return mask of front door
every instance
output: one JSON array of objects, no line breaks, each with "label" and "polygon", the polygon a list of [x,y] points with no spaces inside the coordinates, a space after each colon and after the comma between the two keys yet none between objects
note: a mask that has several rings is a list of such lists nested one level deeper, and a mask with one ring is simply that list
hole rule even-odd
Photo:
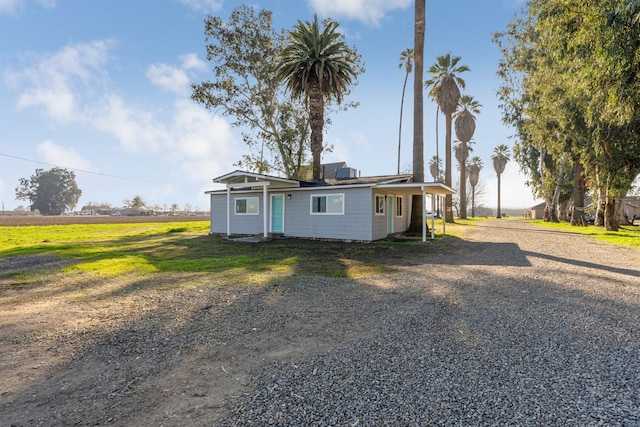
[{"label": "front door", "polygon": [[271,195],[271,233],[283,233],[284,207],[284,195],[280,194],[281,195]]}]

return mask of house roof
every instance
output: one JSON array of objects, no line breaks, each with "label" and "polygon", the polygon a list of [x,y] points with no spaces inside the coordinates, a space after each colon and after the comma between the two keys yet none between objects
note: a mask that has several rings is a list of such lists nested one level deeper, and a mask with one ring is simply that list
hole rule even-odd
[{"label": "house roof", "polygon": [[365,184],[391,183],[398,182],[411,182],[412,178],[412,174],[405,174],[403,175],[392,175],[376,176],[368,177],[346,178],[336,179],[338,178],[325,178],[324,181],[326,185],[342,185]]},{"label": "house roof", "polygon": [[[455,190],[440,182],[422,183],[413,183],[411,174],[391,175],[339,179],[333,178],[313,182],[301,181],[237,170],[213,179],[214,183],[224,184],[230,189],[258,190],[263,189],[267,184],[269,188],[284,188],[293,189],[302,187],[311,188],[343,187],[347,186],[356,187],[374,187],[387,193],[408,195],[415,194],[422,194],[423,190],[429,194],[443,195],[454,194]],[[225,190],[215,190],[204,192],[208,194],[218,193]]]}]

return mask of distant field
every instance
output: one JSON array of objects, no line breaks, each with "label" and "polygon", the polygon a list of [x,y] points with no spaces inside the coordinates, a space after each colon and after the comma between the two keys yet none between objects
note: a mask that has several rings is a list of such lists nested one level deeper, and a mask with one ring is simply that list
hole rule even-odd
[{"label": "distant field", "polygon": [[111,224],[134,223],[167,222],[185,222],[210,220],[208,216],[105,216],[18,216],[0,215],[0,226],[33,226],[56,225],[79,224]]}]

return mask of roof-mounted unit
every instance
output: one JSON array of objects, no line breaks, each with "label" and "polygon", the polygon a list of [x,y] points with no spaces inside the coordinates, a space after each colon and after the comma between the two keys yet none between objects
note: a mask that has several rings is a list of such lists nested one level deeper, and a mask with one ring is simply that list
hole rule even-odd
[{"label": "roof-mounted unit", "polygon": [[354,168],[346,167],[348,168],[338,168],[336,171],[335,178],[338,179],[351,179],[356,178],[358,177],[357,170]]}]

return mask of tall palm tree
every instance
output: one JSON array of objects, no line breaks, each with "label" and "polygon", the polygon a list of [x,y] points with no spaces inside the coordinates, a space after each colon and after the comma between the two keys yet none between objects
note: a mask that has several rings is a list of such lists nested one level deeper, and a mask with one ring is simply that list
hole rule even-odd
[{"label": "tall palm tree", "polygon": [[469,166],[469,181],[472,188],[472,211],[471,216],[475,218],[475,188],[479,181],[479,174],[483,166],[482,160],[478,156],[474,156],[471,160]]},{"label": "tall palm tree", "polygon": [[467,145],[473,136],[476,127],[474,114],[479,114],[481,105],[478,101],[474,100],[472,96],[466,95],[462,95],[459,101],[459,110],[455,114],[455,132],[457,137],[461,144],[461,149],[464,154],[464,161],[460,162],[460,219],[467,219],[466,181],[465,177],[467,176],[466,169],[466,160],[468,156],[467,149]]},{"label": "tall palm tree", "polygon": [[[465,82],[457,75],[470,70],[466,65],[457,66],[462,57],[447,54],[437,57],[436,62],[428,70],[432,77],[425,82],[425,86],[430,88],[429,96],[436,101],[440,109],[445,116],[446,123],[445,142],[445,185],[452,186],[451,174],[452,170],[451,163],[451,154],[452,150],[451,141],[451,133],[452,117],[457,108],[460,97],[460,88],[465,88]],[[452,198],[451,195],[447,195],[445,201],[445,222],[453,222]]]},{"label": "tall palm tree", "polygon": [[339,104],[360,71],[359,56],[345,44],[343,35],[337,31],[339,23],[329,20],[325,21],[323,30],[319,25],[316,15],[312,23],[299,21],[290,33],[290,39],[283,51],[277,67],[278,77],[283,80],[294,98],[306,100],[309,110],[309,122],[311,130],[311,148],[313,160],[312,167],[314,180],[320,180],[321,155],[323,148],[323,134],[325,101],[335,100]]},{"label": "tall palm tree", "polygon": [[[424,47],[425,24],[426,18],[426,0],[415,0],[414,7],[414,83],[413,87],[414,91],[413,95],[414,99],[412,165],[414,182],[424,182],[424,118],[423,79]],[[411,220],[408,231],[416,233],[422,229],[422,210],[423,203],[421,195],[413,195],[412,200]]]},{"label": "tall palm tree", "polygon": [[497,212],[497,218],[502,218],[501,207],[501,175],[504,171],[507,163],[510,159],[510,154],[509,147],[504,144],[500,144],[494,148],[492,157],[493,165],[497,175],[498,187]]},{"label": "tall palm tree", "polygon": [[399,68],[405,68],[405,77],[403,85],[400,111],[399,130],[398,154],[397,167],[397,173],[400,174],[400,161],[401,143],[403,108],[405,92],[408,76],[412,72],[413,66],[413,49],[409,48],[402,52],[401,51]]}]

